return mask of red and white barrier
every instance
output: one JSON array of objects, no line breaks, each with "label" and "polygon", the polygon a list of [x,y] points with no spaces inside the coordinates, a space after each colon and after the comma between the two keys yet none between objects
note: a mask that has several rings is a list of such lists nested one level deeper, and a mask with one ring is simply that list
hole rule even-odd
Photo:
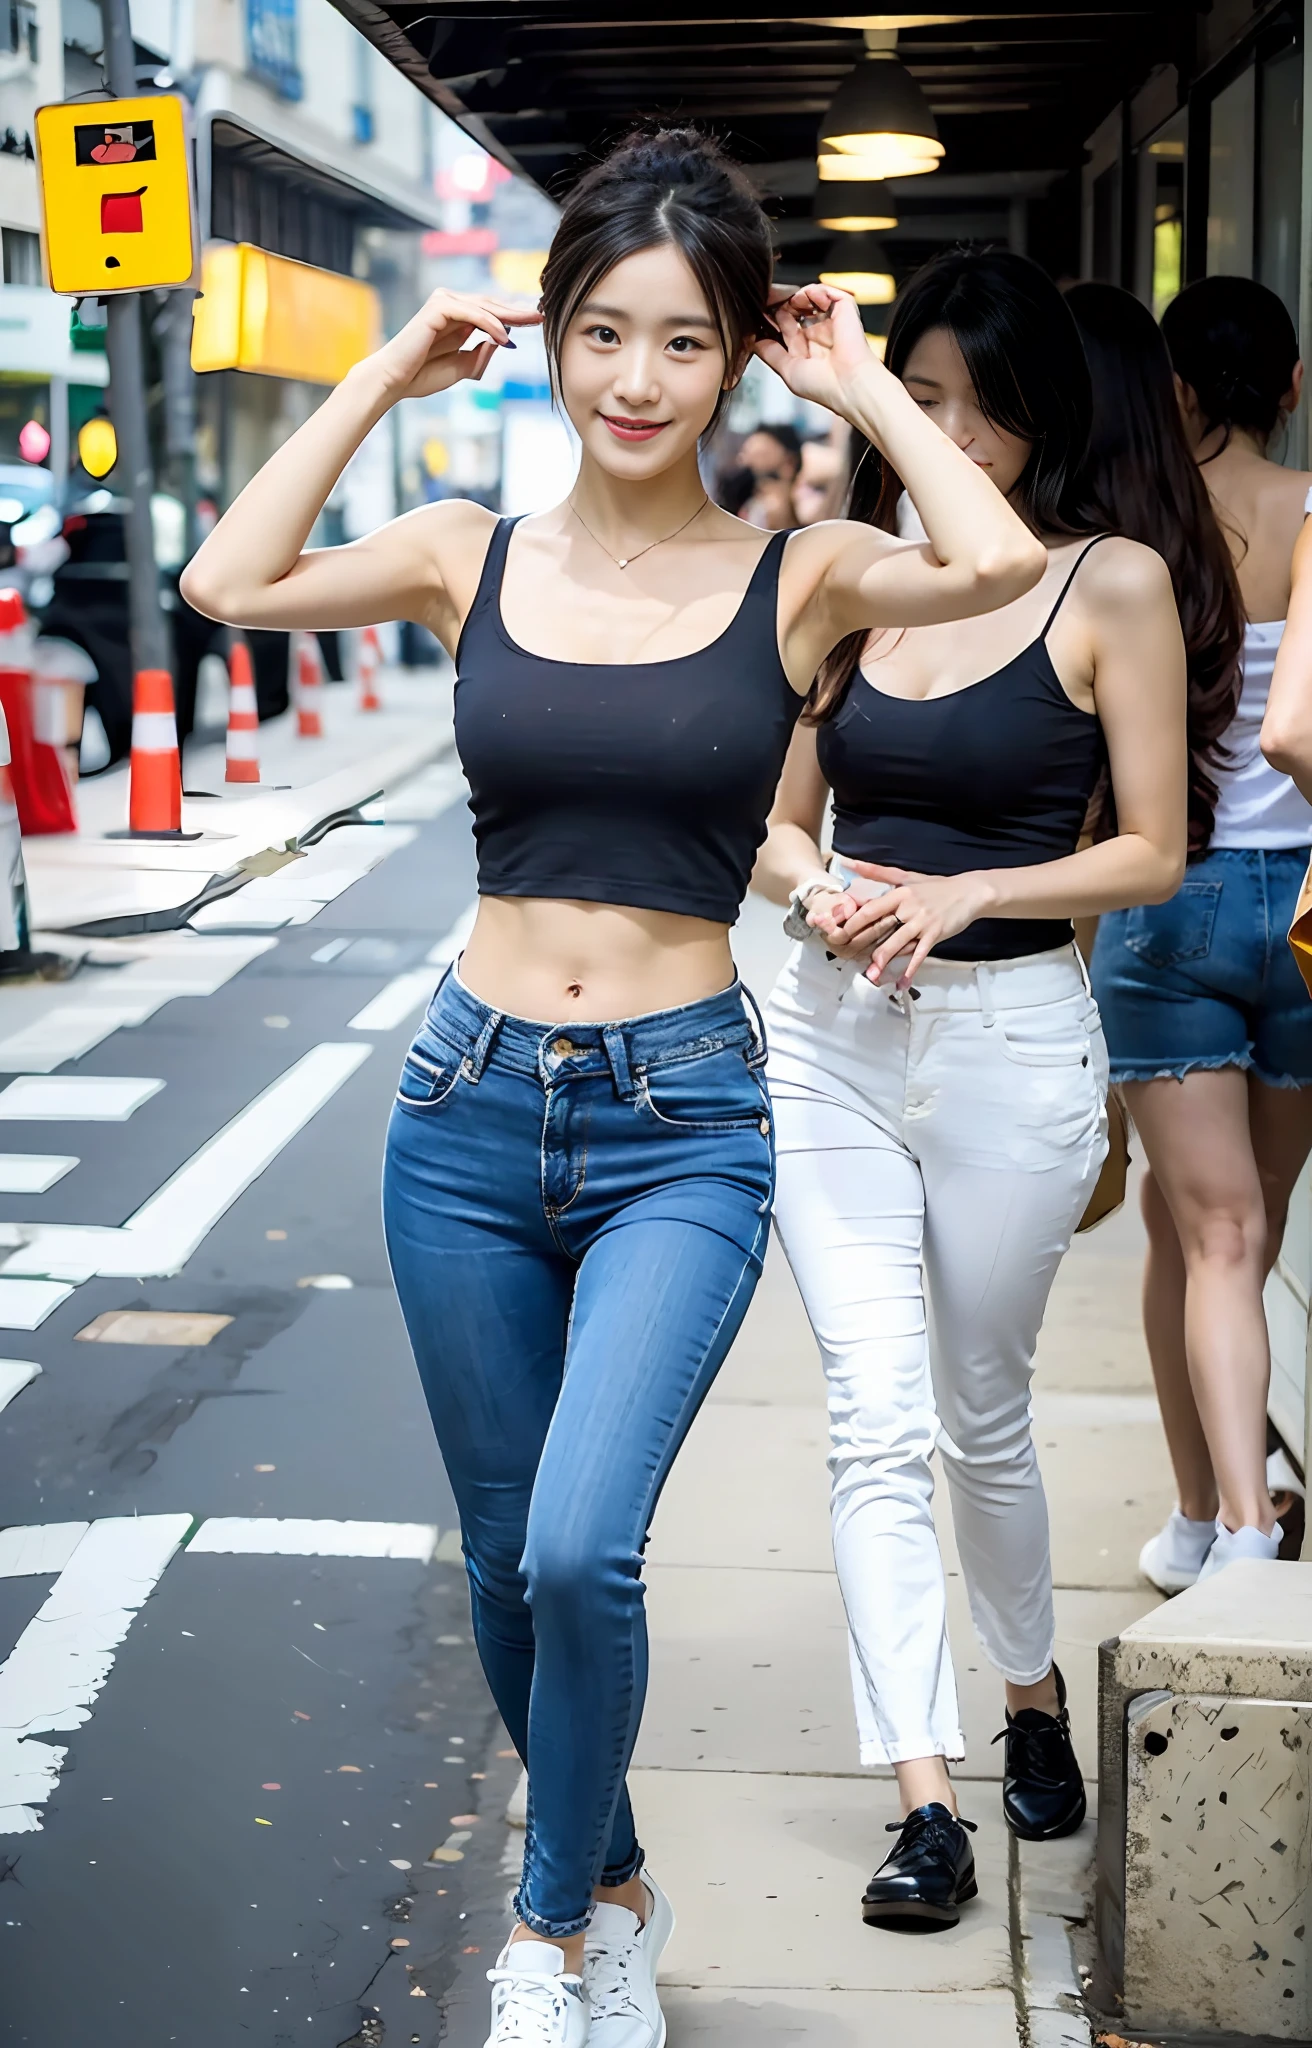
[{"label": "red and white barrier", "polygon": [[141,670],[135,676],[130,770],[129,825],[131,832],[155,835],[180,832],[182,790],[180,757],[171,677],[166,670]]},{"label": "red and white barrier", "polygon": [[32,835],[75,832],[76,822],[65,757],[65,726],[62,694],[57,698],[33,688],[33,640],[21,594],[13,589],[0,590],[0,702],[8,730],[12,781],[22,832]]},{"label": "red and white barrier", "polygon": [[297,734],[302,737],[322,737],[324,732],[322,712],[323,688],[322,668],[318,643],[311,633],[296,634],[296,684]]},{"label": "red and white barrier", "polygon": [[258,752],[258,713],[250,652],[244,640],[236,639],[232,646],[229,663],[230,687],[226,750],[225,783],[259,784],[260,779]]},{"label": "red and white barrier", "polygon": [[382,663],[381,649],[376,627],[371,626],[364,629],[360,639],[358,661],[360,689],[359,709],[363,712],[380,711],[383,707],[378,688],[378,679]]}]

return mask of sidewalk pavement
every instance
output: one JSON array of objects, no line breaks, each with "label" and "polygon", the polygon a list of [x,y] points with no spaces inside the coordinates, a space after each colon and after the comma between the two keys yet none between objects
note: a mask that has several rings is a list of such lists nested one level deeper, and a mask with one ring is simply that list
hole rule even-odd
[{"label": "sidewalk pavement", "polygon": [[[858,1768],[842,1608],[834,1575],[828,1525],[824,1386],[813,1339],[786,1264],[775,1245],[744,1329],[665,1489],[648,1555],[651,1687],[631,1785],[651,1866],[674,1901],[679,1924],[661,1971],[672,2048],[721,2043],[852,2048],[880,2039],[911,2039],[920,2048],[1048,2048],[1087,2041],[1066,1927],[1083,1917],[1093,1846],[1093,1817],[1070,1842],[1034,1847],[1011,1844],[1000,1815],[1002,1684],[979,1651],[966,1608],[944,1485],[937,1506],[968,1755],[956,1773],[964,1812],[976,1821],[980,1894],[953,1931],[918,1937],[868,1929],[859,1918],[862,1888],[889,1845],[883,1827],[899,1814],[893,1778]],[[1036,1432],[1051,1508],[1060,1664],[1069,1684],[1076,1747],[1096,1793],[1096,1645],[1158,1603],[1137,1572],[1137,1552],[1173,1505],[1173,1488],[1138,1317],[1142,1230],[1133,1196],[1124,1212],[1075,1245],[1061,1270],[1041,1340],[1035,1391]],[[735,945],[746,979],[764,994],[782,955],[777,911],[750,902]]]}]

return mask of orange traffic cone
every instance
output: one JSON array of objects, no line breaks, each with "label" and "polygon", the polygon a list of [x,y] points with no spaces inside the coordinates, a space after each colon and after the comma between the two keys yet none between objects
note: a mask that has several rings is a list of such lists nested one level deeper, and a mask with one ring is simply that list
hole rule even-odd
[{"label": "orange traffic cone", "polygon": [[378,676],[381,665],[381,652],[376,627],[370,626],[364,629],[360,642],[358,662],[360,685],[359,709],[363,712],[382,710],[382,702],[378,690]]},{"label": "orange traffic cone", "polygon": [[[12,763],[12,778],[22,832],[29,834],[67,833],[77,830],[64,756],[62,700],[33,692],[32,645],[23,599],[15,589],[0,590],[0,699],[8,729]],[[38,707],[42,718],[39,731],[33,719]]]},{"label": "orange traffic cone", "polygon": [[130,770],[129,831],[155,836],[180,832],[182,787],[180,758],[171,678],[167,670],[145,669],[135,675]]},{"label": "orange traffic cone", "polygon": [[230,692],[226,750],[225,781],[229,783],[260,783],[257,737],[258,717],[250,652],[244,640],[233,641],[229,660]]},{"label": "orange traffic cone", "polygon": [[312,634],[304,633],[298,636],[296,694],[298,735],[302,737],[323,737],[322,708],[322,672],[317,641]]}]

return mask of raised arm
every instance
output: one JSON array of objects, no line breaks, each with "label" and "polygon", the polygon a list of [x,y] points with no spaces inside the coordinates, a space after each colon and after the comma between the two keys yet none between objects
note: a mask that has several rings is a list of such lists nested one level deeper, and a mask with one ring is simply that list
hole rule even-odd
[{"label": "raised arm", "polygon": [[1292,557],[1292,586],[1285,630],[1278,650],[1260,736],[1261,751],[1272,767],[1291,777],[1305,800],[1312,804],[1312,519],[1304,520]]},{"label": "raised arm", "polygon": [[[479,379],[497,346],[512,347],[511,326],[536,323],[541,316],[488,299],[437,291],[392,341],[354,367],[310,419],[264,465],[216,525],[181,576],[182,594],[198,611],[230,624],[281,629],[361,626],[400,616],[441,624],[444,592],[433,541],[461,524],[455,504],[422,508],[345,547],[306,551],[308,536],[341,472],[371,429],[400,398],[430,395],[464,379]],[[486,337],[467,348],[473,335]]]},{"label": "raised arm", "polygon": [[815,400],[846,420],[870,440],[903,479],[929,536],[929,545],[904,543],[861,523],[838,521],[811,528],[790,542],[790,554],[811,566],[810,613],[826,648],[851,631],[879,626],[926,624],[968,616],[1011,602],[1035,585],[1047,565],[1046,550],[980,468],[943,434],[870,350],[854,300],[828,287],[813,284],[794,294],[773,312],[782,340],[758,342],[756,351],[798,396]]}]

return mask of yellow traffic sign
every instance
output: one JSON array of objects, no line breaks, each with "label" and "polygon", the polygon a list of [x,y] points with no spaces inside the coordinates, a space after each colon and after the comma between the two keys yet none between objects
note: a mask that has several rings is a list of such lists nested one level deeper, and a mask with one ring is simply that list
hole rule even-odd
[{"label": "yellow traffic sign", "polygon": [[197,282],[197,248],[185,101],[177,94],[155,94],[138,98],[51,104],[36,110],[35,135],[41,199],[43,257],[47,282],[55,292],[81,296],[177,286]]}]

